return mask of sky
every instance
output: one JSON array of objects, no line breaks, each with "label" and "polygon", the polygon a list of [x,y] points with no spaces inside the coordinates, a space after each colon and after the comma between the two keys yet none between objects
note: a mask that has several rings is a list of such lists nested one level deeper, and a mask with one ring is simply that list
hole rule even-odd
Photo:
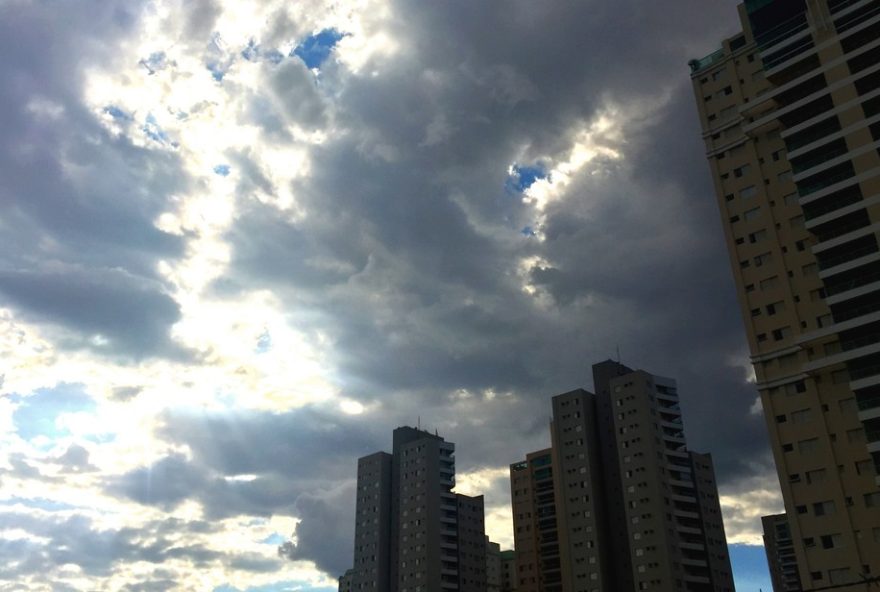
[{"label": "sky", "polygon": [[507,466],[549,443],[550,396],[591,384],[591,364],[610,358],[678,380],[690,448],[712,452],[739,590],[768,589],[758,518],[783,507],[747,351],[689,79],[687,60],[708,54],[737,29],[735,1],[584,0],[580,2],[351,0],[267,1],[219,0],[0,0],[0,457],[0,590],[331,590],[352,559],[356,458],[389,447],[394,427],[419,423],[456,443],[458,491],[486,496],[487,532],[505,548],[512,544]]}]

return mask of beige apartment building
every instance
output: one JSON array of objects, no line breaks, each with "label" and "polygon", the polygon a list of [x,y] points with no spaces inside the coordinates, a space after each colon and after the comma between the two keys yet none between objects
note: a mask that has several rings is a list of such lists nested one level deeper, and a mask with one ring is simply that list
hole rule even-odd
[{"label": "beige apartment building", "polygon": [[510,467],[518,592],[631,592],[644,589],[662,592],[730,592],[734,589],[711,458],[687,450],[675,381],[608,361],[592,366],[596,395],[579,388],[552,398],[551,448],[531,453]]},{"label": "beige apartment building", "polygon": [[880,575],[880,385],[880,185],[880,0],[748,0],[738,8],[743,31],[723,41],[719,50],[690,64],[706,147],[757,382],[772,445],[803,589],[866,590],[863,581]]}]

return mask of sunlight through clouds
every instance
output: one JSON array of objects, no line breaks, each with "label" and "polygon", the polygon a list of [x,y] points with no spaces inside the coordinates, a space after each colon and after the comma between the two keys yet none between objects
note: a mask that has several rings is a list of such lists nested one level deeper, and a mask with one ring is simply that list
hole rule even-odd
[{"label": "sunlight through clouds", "polygon": [[[0,421],[0,533],[10,568],[0,581],[24,588],[234,590],[282,588],[330,591],[351,558],[357,458],[383,446],[394,425],[428,420],[457,448],[458,491],[486,497],[486,531],[505,548],[513,545],[507,464],[545,444],[546,395],[583,382],[585,364],[606,352],[609,334],[661,371],[679,372],[711,397],[725,397],[724,468],[728,483],[744,483],[723,498],[731,540],[756,544],[754,517],[774,504],[765,468],[735,460],[762,447],[738,348],[739,324],[698,332],[714,314],[727,270],[705,269],[694,253],[714,253],[713,230],[690,205],[705,199],[705,187],[666,177],[669,164],[643,166],[662,133],[636,134],[677,114],[669,79],[686,63],[684,55],[649,51],[638,44],[613,45],[637,67],[623,76],[598,47],[622,42],[606,32],[631,26],[630,37],[650,40],[654,30],[582,7],[492,4],[394,3],[385,1],[111,0],[88,5],[5,2],[0,40],[8,58],[0,67],[4,138],[0,151]],[[655,272],[672,259],[682,307]],[[654,21],[681,9],[646,7]],[[277,554],[285,541],[296,545],[296,560]],[[700,372],[728,359],[710,379]]]}]

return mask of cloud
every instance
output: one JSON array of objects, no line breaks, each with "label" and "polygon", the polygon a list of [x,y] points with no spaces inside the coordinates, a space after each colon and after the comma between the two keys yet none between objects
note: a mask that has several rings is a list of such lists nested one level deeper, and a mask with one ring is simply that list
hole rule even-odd
[{"label": "cloud", "polygon": [[180,319],[179,305],[155,282],[134,276],[117,269],[83,269],[66,266],[53,267],[43,272],[19,270],[13,271],[0,271],[0,293],[5,295],[28,316],[38,321],[56,324],[77,331],[74,335],[61,339],[60,343],[68,347],[87,348],[110,355],[122,352],[138,357],[158,353],[184,355],[184,350],[171,341],[169,333],[172,325]]},{"label": "cloud", "polygon": [[[351,558],[353,551],[353,530],[354,514],[351,502],[356,493],[355,481],[351,480],[330,491],[319,491],[300,496],[296,504],[296,514],[302,517],[293,534],[293,540],[286,542],[278,548],[278,555],[290,560],[306,559],[313,561],[320,570],[330,574],[341,574],[351,566]],[[348,507],[347,511],[339,510]]]},{"label": "cloud", "polygon": [[[350,565],[356,458],[389,447],[393,427],[420,423],[457,443],[457,470],[485,493],[493,528],[509,541],[509,493],[503,467],[548,443],[549,396],[590,384],[590,364],[620,353],[625,363],[678,379],[690,445],[713,454],[732,541],[755,542],[756,515],[777,503],[763,420],[751,410],[755,392],[743,370],[747,355],[690,93],[686,64],[732,30],[736,11],[728,2],[543,4],[525,1],[433,3],[371,0],[341,12],[333,3],[240,3],[220,0],[183,3],[103,2],[80,7],[7,2],[0,11],[0,47],[9,58],[0,67],[0,227],[6,247],[0,257],[0,303],[6,336],[1,374],[15,394],[8,397],[3,480],[50,490],[4,518],[28,536],[0,540],[11,561],[0,576],[33,587],[44,576],[58,589],[93,589],[100,577],[115,589],[185,588],[195,572],[228,589],[257,588],[281,580],[319,588]],[[85,507],[50,507],[66,498],[96,499],[111,509],[105,517]],[[106,439],[72,429],[88,420],[106,430]],[[291,536],[284,561],[275,555],[278,536]]]}]

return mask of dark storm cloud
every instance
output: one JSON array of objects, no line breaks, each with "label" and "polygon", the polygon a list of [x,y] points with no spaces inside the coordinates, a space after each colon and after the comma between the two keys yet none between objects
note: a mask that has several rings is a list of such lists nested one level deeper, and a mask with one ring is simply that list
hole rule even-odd
[{"label": "dark storm cloud", "polygon": [[186,500],[196,500],[203,505],[205,514],[212,519],[243,516],[299,515],[295,509],[302,496],[352,480],[358,457],[387,445],[387,434],[378,428],[371,432],[353,420],[307,408],[297,411],[277,414],[249,412],[218,415],[167,415],[157,435],[165,440],[188,446],[194,456],[190,459],[177,455],[168,456],[149,466],[106,479],[108,493],[170,511]]},{"label": "dark storm cloud", "polygon": [[[164,294],[158,282],[135,276],[118,269],[104,269],[69,267],[61,267],[42,271],[0,271],[0,292],[24,312],[40,321],[57,324],[76,330],[81,337],[78,343],[70,344],[108,353],[122,351],[138,356],[159,352],[183,352],[169,340],[169,327],[180,318],[179,307],[172,298]],[[91,340],[97,334],[103,338],[97,342]]]},{"label": "dark storm cloud", "polygon": [[[309,129],[328,123],[341,131],[311,150],[309,172],[290,187],[306,215],[296,220],[252,197],[276,192],[255,148],[226,155],[239,177],[237,219],[227,236],[233,245],[232,268],[214,287],[217,295],[234,298],[237,289],[272,289],[289,307],[291,321],[308,334],[320,332],[333,345],[327,359],[344,396],[381,405],[358,418],[312,408],[278,414],[166,415],[157,436],[192,451],[104,480],[109,494],[169,511],[192,499],[203,505],[207,519],[288,514],[302,519],[285,556],[310,560],[334,575],[350,566],[356,457],[390,447],[390,429],[418,422],[457,443],[458,472],[504,466],[549,443],[549,396],[591,383],[590,364],[622,352],[624,363],[678,379],[690,444],[712,453],[723,489],[767,473],[763,419],[748,412],[755,396],[731,358],[743,359],[746,351],[688,85],[687,60],[710,52],[735,21],[733,2],[401,2],[393,5],[391,33],[401,50],[352,77],[331,57],[321,67],[320,85],[296,58],[274,66],[261,88],[242,89],[240,118],[261,128],[266,143],[279,147],[292,138],[287,123]],[[13,58],[0,64],[0,130],[0,228],[9,247],[0,256],[0,289],[18,310],[89,337],[100,332],[125,353],[138,356],[175,353],[166,335],[180,313],[155,275],[156,260],[180,256],[182,240],[158,231],[152,223],[172,193],[184,193],[189,182],[173,152],[137,147],[125,138],[112,138],[81,105],[81,64],[110,62],[112,41],[128,33],[138,7],[93,3],[89,10],[6,3],[0,10],[0,49]],[[141,544],[131,529],[104,531],[84,518],[41,522],[10,514],[2,519],[53,541],[49,546],[6,540],[0,554],[21,560],[0,575],[9,580],[68,562],[101,576],[115,563],[186,558],[201,566],[223,558],[211,549],[172,545],[164,528],[205,528],[188,523],[150,526],[154,543]],[[543,241],[520,234],[539,214],[505,186],[510,165],[565,159],[577,132],[609,104],[625,111],[623,159],[598,161],[599,175],[577,177],[560,201],[548,205]],[[215,3],[200,2],[183,26],[201,52],[218,14]],[[524,274],[542,296],[524,293],[518,261],[531,255],[545,261]],[[505,480],[495,479],[486,493],[490,504],[508,504]],[[241,569],[270,570],[273,561],[258,557],[236,557]],[[39,478],[39,470],[21,456],[11,460],[18,475]],[[271,36],[286,40],[295,24],[279,18]],[[70,468],[86,466],[85,450],[68,449]],[[137,387],[120,387],[118,401],[138,395]],[[157,572],[153,588],[176,576]],[[73,168],[82,178],[74,183],[64,172]]]},{"label": "dark storm cloud", "polygon": [[[76,6],[33,3],[5,3],[0,9],[0,52],[7,57],[0,65],[0,129],[5,130],[0,145],[0,232],[5,246],[0,257],[4,303],[80,333],[83,338],[66,344],[72,347],[82,347],[92,332],[106,332],[116,354],[169,353],[167,330],[178,316],[175,304],[158,287],[155,266],[160,258],[172,258],[181,253],[181,239],[155,229],[153,221],[166,205],[169,194],[185,189],[187,181],[175,153],[134,146],[126,137],[112,137],[83,102],[85,67],[89,65],[111,66],[116,58],[115,43],[131,32],[142,8],[139,2],[88,2]],[[47,262],[55,262],[62,271],[44,269]]]},{"label": "dark storm cloud", "polygon": [[[48,543],[32,539],[0,540],[0,549],[5,560],[0,567],[0,582],[26,582],[29,576],[44,578],[56,575],[55,570],[66,564],[78,565],[85,574],[92,576],[106,576],[113,572],[114,566],[142,561],[157,565],[175,559],[184,560],[201,569],[219,561],[229,561],[232,557],[212,549],[194,544],[183,546],[177,541],[181,535],[209,534],[218,530],[202,521],[187,521],[176,519],[153,521],[139,528],[104,529],[85,516],[64,517],[56,515],[25,514],[13,511],[0,511],[0,522],[6,528],[24,531],[36,539],[47,539]],[[240,559],[246,559],[249,555],[241,555]],[[267,547],[267,557],[271,557]]]},{"label": "dark storm cloud", "polygon": [[350,554],[342,550],[351,550],[353,535],[351,524],[355,514],[351,511],[340,511],[341,508],[351,507],[351,501],[356,495],[356,484],[352,481],[330,492],[324,491],[314,494],[305,494],[299,497],[296,504],[296,513],[303,518],[297,525],[294,534],[296,541],[283,544],[278,550],[279,555],[292,560],[304,559],[314,561],[318,569],[330,574],[341,574],[350,567]]},{"label": "dark storm cloud", "polygon": [[[746,351],[689,87],[686,60],[712,48],[732,27],[712,30],[706,22],[734,23],[733,3],[663,5],[594,3],[545,6],[486,2],[430,5],[399,3],[395,14],[402,51],[387,63],[376,64],[380,75],[345,78],[328,65],[321,83],[335,94],[334,118],[351,133],[329,140],[312,153],[311,175],[295,182],[295,192],[307,215],[303,220],[288,221],[271,207],[247,201],[230,236],[234,246],[232,279],[242,285],[270,285],[294,306],[307,306],[314,312],[301,323],[328,331],[336,345],[334,355],[348,396],[383,400],[391,422],[405,423],[424,410],[442,427],[469,423],[448,395],[454,390],[511,392],[526,400],[530,418],[548,414],[548,396],[578,386],[590,387],[590,364],[612,356],[619,345],[627,363],[679,379],[693,447],[713,450],[723,481],[754,470],[738,459],[766,449],[761,418],[748,414],[754,397],[738,365]],[[526,165],[542,158],[565,158],[576,131],[609,103],[625,110],[623,160],[596,160],[601,174],[581,176],[547,212],[544,243],[519,235],[520,228],[533,222],[537,213],[504,188],[508,166],[525,152]],[[528,278],[552,299],[548,308],[522,292],[515,266],[517,258],[538,255],[550,263],[532,268]],[[487,420],[481,438],[504,441],[508,437],[507,410],[476,401],[472,409]],[[428,127],[437,120],[445,130],[435,142],[425,142]],[[499,450],[484,460],[500,465],[513,461]],[[547,429],[545,420],[532,422],[530,434]],[[718,422],[720,408],[734,421]],[[723,423],[720,431],[703,427]],[[491,447],[473,442],[484,453]]]}]

